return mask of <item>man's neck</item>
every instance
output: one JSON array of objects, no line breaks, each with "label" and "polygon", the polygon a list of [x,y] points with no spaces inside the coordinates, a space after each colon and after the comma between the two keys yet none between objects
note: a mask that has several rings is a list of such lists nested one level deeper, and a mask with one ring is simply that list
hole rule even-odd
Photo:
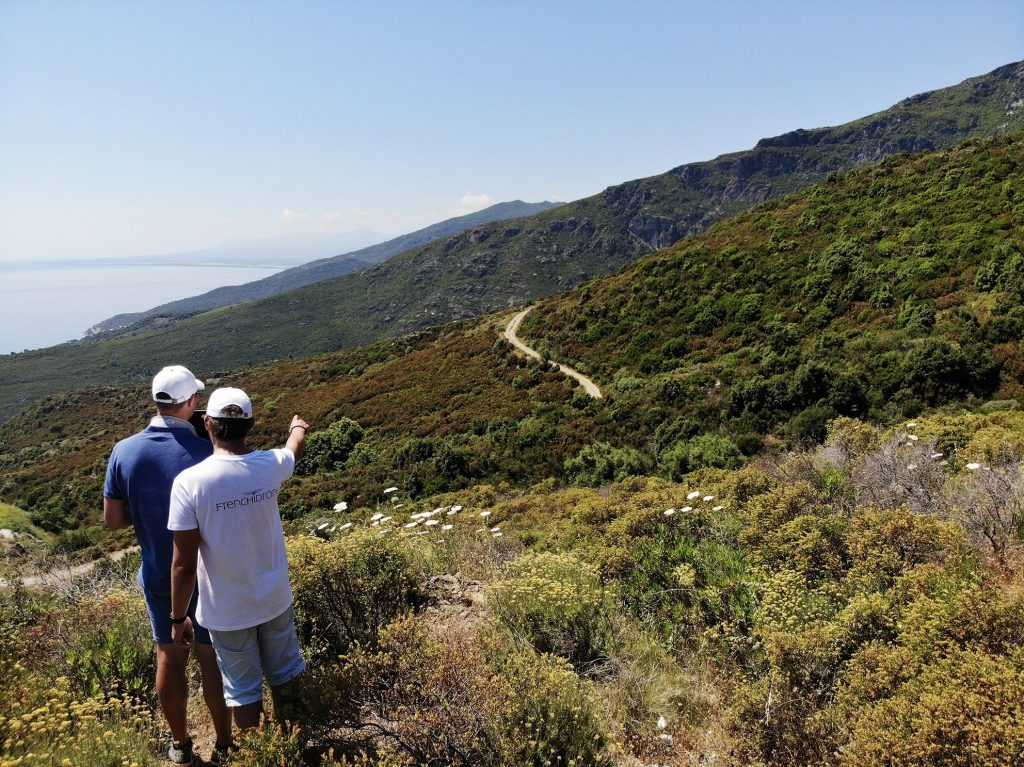
[{"label": "man's neck", "polygon": [[244,439],[240,440],[223,441],[213,438],[212,440],[213,446],[213,455],[224,455],[235,456],[244,455],[253,451],[247,446]]}]

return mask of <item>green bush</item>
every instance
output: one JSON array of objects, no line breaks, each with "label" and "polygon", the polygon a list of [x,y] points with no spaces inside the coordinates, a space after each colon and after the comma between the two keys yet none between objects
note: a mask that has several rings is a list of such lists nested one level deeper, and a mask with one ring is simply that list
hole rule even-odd
[{"label": "green bush", "polygon": [[722,512],[679,512],[651,534],[633,542],[629,552],[630,564],[618,588],[621,603],[675,649],[692,648],[706,638],[719,642],[726,652],[742,659],[751,653],[748,638],[756,605],[756,585],[745,555],[736,542],[736,520]]},{"label": "green bush", "polygon": [[296,466],[295,473],[299,475],[310,475],[320,471],[334,471],[343,467],[350,454],[363,437],[363,429],[358,423],[348,418],[341,418],[324,430],[312,432],[307,439],[302,457]]},{"label": "green bush", "polygon": [[[885,765],[953,766],[967,764],[1016,765],[1024,752],[1024,651],[1018,648],[1007,656],[995,656],[975,651],[952,651],[907,679],[892,664],[906,662],[899,653],[889,652],[890,663],[880,663],[874,653],[851,665],[847,677],[859,674],[883,686],[878,697],[860,698],[870,687],[860,682],[853,688],[842,688],[837,705],[840,730],[849,734],[836,763],[841,767],[863,767]],[[894,674],[883,682],[879,672],[888,668]]]},{"label": "green bush", "polygon": [[381,633],[378,651],[371,653],[359,647],[346,657],[338,672],[352,681],[349,690],[360,718],[349,723],[344,738],[349,749],[362,746],[369,756],[352,764],[406,766],[432,764],[465,767],[548,767],[555,765],[582,767],[606,767],[604,752],[608,740],[593,687],[575,674],[568,662],[548,655],[539,655],[528,648],[508,653],[506,647],[454,627],[431,627],[410,617],[393,623]]},{"label": "green bush", "polygon": [[736,468],[742,463],[742,454],[734,442],[726,437],[714,434],[702,434],[690,440],[678,443],[664,452],[661,458],[661,464],[671,478],[677,481],[690,472],[703,468]]},{"label": "green bush", "polygon": [[308,537],[288,539],[289,566],[293,590],[297,629],[305,652],[315,660],[330,660],[345,652],[356,642],[369,647],[375,646],[378,630],[421,602],[411,551],[400,542],[379,536],[376,531],[364,530],[328,543]]},{"label": "green bush", "polygon": [[87,596],[74,603],[58,603],[36,624],[26,630],[26,646],[25,663],[33,670],[53,678],[62,677],[67,678],[72,694],[86,696],[127,694],[139,697],[148,697],[155,686],[155,661],[149,618],[141,595],[121,591],[115,591],[103,596]]},{"label": "green bush", "polygon": [[569,554],[527,552],[513,563],[503,579],[491,587],[489,594],[496,617],[514,636],[527,642],[538,652],[549,653],[565,658],[578,668],[583,668],[602,660],[606,657],[612,637],[608,611],[608,600],[596,568]]},{"label": "green bush", "polygon": [[567,661],[548,655],[539,655],[528,651],[516,653],[500,664],[500,670],[512,689],[524,693],[514,697],[514,702],[504,717],[510,748],[507,764],[511,767],[548,767],[553,764],[576,767],[604,767],[610,764],[604,753],[610,739],[600,714],[600,705],[595,692],[588,682],[579,678]]},{"label": "green bush", "polygon": [[611,482],[620,481],[631,475],[642,475],[651,469],[652,463],[649,458],[633,448],[615,448],[603,441],[584,446],[576,456],[565,461],[564,468],[567,480],[574,484],[588,486],[595,486]]}]

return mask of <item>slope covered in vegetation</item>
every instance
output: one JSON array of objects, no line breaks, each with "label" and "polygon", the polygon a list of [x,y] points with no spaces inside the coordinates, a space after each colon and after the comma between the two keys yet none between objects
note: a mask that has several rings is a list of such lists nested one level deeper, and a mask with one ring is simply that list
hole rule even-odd
[{"label": "slope covered in vegetation", "polygon": [[[244,740],[234,765],[534,767],[635,767],[640,764],[788,767],[1014,764],[1024,759],[1024,414],[1020,413],[1024,208],[1024,138],[1016,135],[967,143],[954,151],[893,158],[750,212],[533,310],[523,334],[600,377],[608,396],[594,401],[558,373],[516,356],[499,336],[508,314],[445,325],[373,346],[213,375],[207,383],[245,387],[257,405],[257,445],[279,445],[292,412],[313,423],[305,457],[281,494],[298,624],[308,665],[291,733],[267,729]],[[159,764],[151,639],[128,565],[111,564],[45,594],[10,588],[0,622],[0,758],[18,765],[123,763]],[[106,386],[50,396],[10,420],[0,454],[0,493],[55,536],[51,551],[123,546],[96,526],[105,461],[114,440],[139,428],[150,414],[146,388]],[[15,583],[23,558],[10,556],[4,578]]]},{"label": "slope covered in vegetation", "polygon": [[779,202],[771,202],[606,278],[543,304],[526,317],[522,331],[557,358],[589,372],[617,393],[617,407],[632,410],[638,422],[682,419],[680,429],[724,435],[745,450],[773,431],[820,439],[826,421],[838,415],[865,416],[885,421],[948,402],[1019,399],[1024,392],[1021,341],[1024,331],[1024,136],[1017,134],[992,140],[978,140],[950,152],[895,157]]},{"label": "slope covered in vegetation", "polygon": [[[404,494],[378,496],[360,508],[334,513],[324,526],[290,525],[289,556],[299,629],[309,666],[298,705],[289,711],[303,726],[285,736],[270,730],[246,739],[232,764],[514,767],[575,764],[579,767],[697,764],[846,767],[901,765],[1014,764],[1024,753],[1024,606],[1019,572],[1020,534],[1014,529],[1002,568],[976,532],[978,498],[996,498],[990,509],[1019,513],[1024,421],[1016,414],[933,417],[885,431],[851,419],[834,424],[826,450],[763,460],[738,470],[701,470],[676,482],[638,477],[600,489],[557,489],[548,483],[521,491],[484,485],[415,501]],[[0,756],[27,765],[69,762],[94,767],[112,750],[140,765],[160,764],[151,736],[158,720],[152,695],[153,669],[144,606],[116,569],[50,596],[19,593],[1,617]]]},{"label": "slope covered in vegetation", "polygon": [[1004,133],[1024,126],[1024,64],[1017,62],[955,86],[910,98],[886,110],[839,127],[797,131],[761,141],[754,149],[676,168],[664,174],[611,187],[602,193],[525,219],[483,226],[404,253],[373,268],[233,308],[214,310],[169,329],[150,330],[136,337],[93,343],[76,343],[0,358],[0,417],[6,417],[40,396],[65,388],[104,383],[141,381],[169,355],[191,360],[198,373],[356,346],[453,319],[465,318],[550,296],[599,275],[612,273],[635,259],[768,199],[777,198],[824,180],[828,174],[868,164],[894,153],[954,147],[969,137]]},{"label": "slope covered in vegetation", "polygon": [[[827,421],[843,414],[891,424],[931,406],[963,402],[1011,408],[1020,392],[1019,348],[1022,324],[1020,231],[1024,208],[1021,137],[1008,137],[969,144],[953,152],[897,158],[751,212],[611,277],[544,304],[528,315],[525,335],[598,378],[608,397],[594,402],[560,375],[518,358],[498,336],[505,316],[436,328],[393,342],[309,359],[280,362],[211,379],[237,383],[252,393],[262,415],[256,438],[270,445],[295,411],[314,422],[325,448],[315,474],[292,491],[288,513],[294,517],[331,508],[334,494],[371,495],[393,481],[415,496],[487,482],[523,485],[547,479],[594,485],[648,472],[677,478],[701,466],[731,467],[768,448],[822,439]],[[10,438],[0,453],[0,497],[30,510],[36,522],[52,532],[92,525],[105,459],[114,440],[142,426],[148,406],[144,390],[107,388],[50,397],[8,423]]]}]

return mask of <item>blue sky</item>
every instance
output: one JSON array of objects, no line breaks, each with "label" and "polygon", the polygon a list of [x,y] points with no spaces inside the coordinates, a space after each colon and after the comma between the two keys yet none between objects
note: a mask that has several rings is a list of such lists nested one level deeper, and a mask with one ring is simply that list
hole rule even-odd
[{"label": "blue sky", "polygon": [[613,184],[751,146],[760,138],[793,129],[836,124],[880,110],[911,94],[955,83],[1024,57],[1024,2],[1000,2],[643,2],[453,2],[43,2],[0,2],[0,260],[114,257],[173,252],[211,246],[227,240],[361,229],[397,234],[501,200],[578,199]]}]

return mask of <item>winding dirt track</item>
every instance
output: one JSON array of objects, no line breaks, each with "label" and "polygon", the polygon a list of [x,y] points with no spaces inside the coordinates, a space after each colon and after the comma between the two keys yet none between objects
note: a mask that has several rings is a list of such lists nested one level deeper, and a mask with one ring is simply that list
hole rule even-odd
[{"label": "winding dirt track", "polygon": [[[75,565],[63,565],[39,574],[22,577],[21,581],[24,588],[45,590],[68,584],[77,577],[89,573],[106,558],[112,561],[117,561],[129,554],[139,551],[139,546],[133,546],[128,548],[111,553],[99,559]],[[0,578],[0,589],[9,585],[6,580]]]},{"label": "winding dirt track", "polygon": [[[535,350],[529,347],[518,338],[517,331],[524,317],[534,307],[529,307],[518,313],[510,320],[503,333],[503,337],[507,340],[516,348],[528,356],[538,360],[542,359],[541,355]],[[598,387],[590,378],[567,366],[551,361],[554,366],[561,372],[579,382],[583,387],[587,394],[596,399],[602,399],[603,395]]]}]

